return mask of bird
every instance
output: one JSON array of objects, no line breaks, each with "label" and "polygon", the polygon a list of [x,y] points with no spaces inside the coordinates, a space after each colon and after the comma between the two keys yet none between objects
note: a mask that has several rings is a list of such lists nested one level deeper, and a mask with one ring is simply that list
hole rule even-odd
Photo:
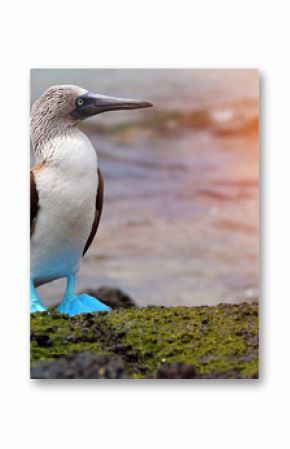
[{"label": "bird", "polygon": [[48,88],[32,105],[30,126],[32,147],[34,151],[36,161],[30,172],[30,252],[31,256],[30,273],[30,313],[47,311],[39,296],[36,287],[45,283],[62,278],[67,280],[65,293],[56,311],[71,316],[80,314],[111,310],[109,306],[87,294],[75,295],[76,274],[79,270],[81,262],[96,235],[102,211],[104,192],[104,181],[99,165],[96,151],[88,137],[79,129],[79,125],[83,120],[107,111],[127,110],[151,107],[152,103],[145,101],[119,98],[96,94],[76,85],[56,85]]}]

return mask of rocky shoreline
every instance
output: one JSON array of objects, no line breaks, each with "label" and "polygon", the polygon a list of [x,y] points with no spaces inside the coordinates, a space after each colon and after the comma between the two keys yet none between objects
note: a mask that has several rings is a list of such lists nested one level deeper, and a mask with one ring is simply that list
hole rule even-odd
[{"label": "rocky shoreline", "polygon": [[116,309],[109,313],[91,314],[69,317],[58,314],[53,311],[32,315],[31,320],[31,378],[38,379],[67,378],[105,378],[109,379],[144,378],[166,379],[179,378],[184,379],[188,378],[209,379],[226,378],[253,379],[258,378],[258,303],[222,304],[212,307],[158,307],[136,308],[127,298],[121,306],[115,301]]}]

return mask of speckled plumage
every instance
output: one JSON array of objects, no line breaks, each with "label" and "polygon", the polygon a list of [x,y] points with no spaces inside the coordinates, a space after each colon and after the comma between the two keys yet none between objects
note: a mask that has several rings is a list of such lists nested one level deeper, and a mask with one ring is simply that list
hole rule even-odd
[{"label": "speckled plumage", "polygon": [[[69,85],[53,86],[46,90],[34,103],[31,110],[31,139],[37,162],[41,162],[52,158],[57,144],[59,142],[66,139],[72,128],[76,127],[78,122],[70,116],[70,112],[74,110],[75,99],[80,95],[86,93],[86,90],[77,86]],[[57,141],[53,139],[57,137]]]}]

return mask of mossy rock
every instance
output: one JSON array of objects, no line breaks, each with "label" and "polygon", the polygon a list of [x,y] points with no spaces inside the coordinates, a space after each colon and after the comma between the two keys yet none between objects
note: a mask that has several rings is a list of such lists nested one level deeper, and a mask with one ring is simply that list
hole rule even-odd
[{"label": "mossy rock", "polygon": [[177,378],[258,378],[258,304],[243,303],[236,305],[221,304],[214,307],[162,307],[134,308],[115,310],[108,313],[89,314],[72,317],[61,315],[53,311],[32,315],[31,320],[31,349],[32,377],[43,378]]}]

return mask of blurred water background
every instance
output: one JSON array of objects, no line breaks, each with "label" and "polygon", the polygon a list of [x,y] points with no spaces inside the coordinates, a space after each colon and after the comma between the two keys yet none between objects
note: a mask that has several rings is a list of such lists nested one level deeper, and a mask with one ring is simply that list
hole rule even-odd
[{"label": "blurred water background", "polygon": [[[31,74],[31,99],[32,103],[49,86],[57,84],[76,84],[96,93],[149,100],[155,107],[147,110],[109,112],[95,117],[82,124],[82,128],[91,139],[97,151],[99,164],[105,179],[105,204],[97,237],[83,261],[78,278],[78,291],[102,286],[117,287],[127,292],[140,307],[152,304],[169,306],[184,305],[214,305],[221,302],[255,301],[258,297],[258,190],[259,182],[258,159],[258,122],[259,76],[257,70],[129,69],[34,69]],[[64,281],[57,281],[40,288],[46,303],[59,301],[63,293]]]}]

